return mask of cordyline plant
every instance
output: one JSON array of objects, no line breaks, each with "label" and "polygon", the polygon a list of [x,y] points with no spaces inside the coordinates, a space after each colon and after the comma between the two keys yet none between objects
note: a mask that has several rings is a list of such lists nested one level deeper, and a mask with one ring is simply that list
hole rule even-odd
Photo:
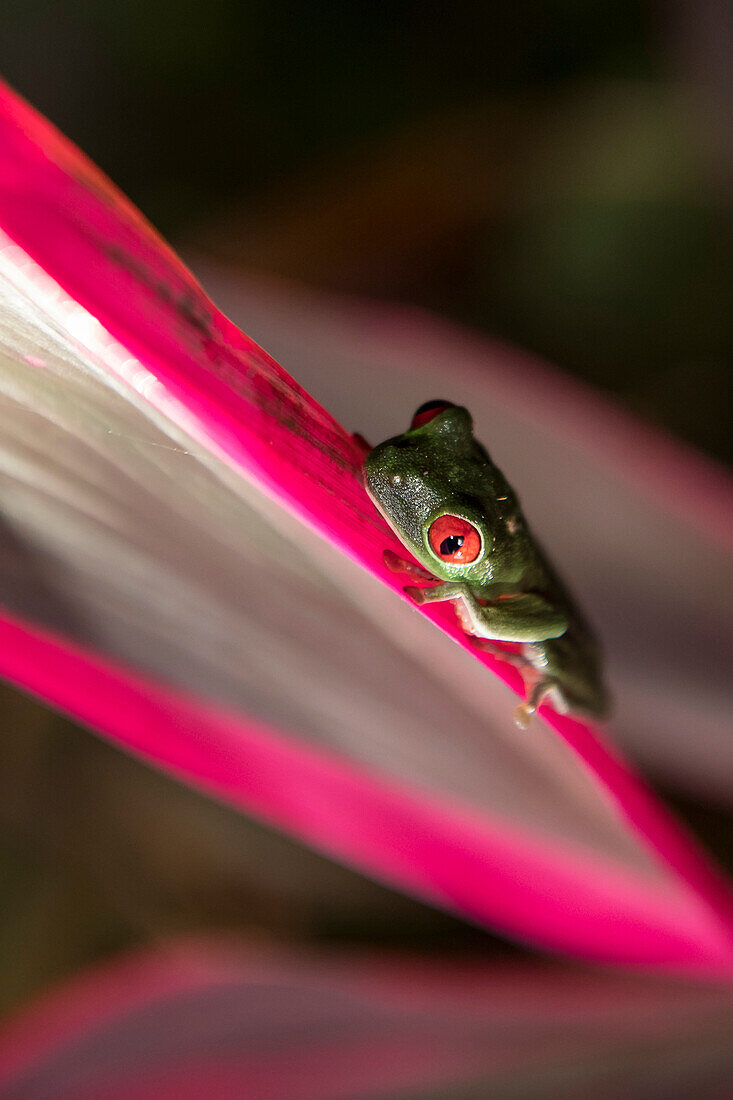
[{"label": "cordyline plant", "polygon": [[240,1100],[241,1096],[265,1100],[453,1100],[586,1098],[727,1096],[733,1068],[730,1034],[731,990],[718,984],[650,981],[637,975],[582,970],[528,960],[500,966],[479,961],[440,963],[373,955],[343,955],[241,947],[207,941],[178,943],[127,956],[75,980],[14,1020],[0,1037],[0,1086],[4,1100],[153,1100]]},{"label": "cordyline plant", "polygon": [[[499,352],[492,362],[463,340],[355,311],[350,321],[297,317],[290,347],[273,305],[249,296],[253,332],[270,322],[272,342],[315,380],[318,358],[339,367],[323,373],[323,387],[351,417],[348,432],[264,351],[215,308],[187,269],[108,180],[29,106],[4,87],[0,95],[0,412],[3,522],[22,545],[1,580],[0,674],[148,762],[386,883],[516,938],[574,956],[722,978],[733,974],[733,926],[729,892],[718,874],[596,730],[547,706],[524,734],[512,725],[510,692],[523,690],[516,669],[471,647],[450,606],[408,607],[399,579],[382,563],[385,549],[405,554],[364,493],[353,429],[375,438],[403,430],[407,413],[427,398],[443,395],[472,407],[480,434],[506,469],[505,443],[517,460],[509,472],[555,556],[593,600],[592,577],[597,575],[611,630],[611,681],[619,697],[619,729],[628,744],[670,777],[684,770],[686,731],[699,787],[722,771],[711,756],[719,724],[699,742],[695,712],[669,717],[664,698],[643,686],[670,648],[665,601],[680,575],[659,547],[694,547],[711,586],[722,573],[726,484],[714,470],[518,357]],[[646,648],[640,602],[646,584],[662,649]],[[706,658],[696,654],[695,683],[704,683]],[[672,620],[684,624],[688,585]],[[664,753],[665,723],[679,752]],[[555,453],[553,478],[539,456]]]}]

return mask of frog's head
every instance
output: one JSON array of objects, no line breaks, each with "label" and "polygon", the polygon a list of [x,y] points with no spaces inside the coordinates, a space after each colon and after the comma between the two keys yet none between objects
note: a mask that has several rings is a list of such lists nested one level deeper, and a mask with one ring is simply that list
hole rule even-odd
[{"label": "frog's head", "polygon": [[483,449],[474,439],[471,416],[466,409],[444,401],[431,401],[421,406],[414,415],[408,431],[379,445],[367,455],[364,467],[365,483],[369,496],[401,541],[430,572],[444,580],[467,580],[478,584],[490,581],[493,573],[494,519],[492,504],[492,483],[497,475],[505,483]]}]

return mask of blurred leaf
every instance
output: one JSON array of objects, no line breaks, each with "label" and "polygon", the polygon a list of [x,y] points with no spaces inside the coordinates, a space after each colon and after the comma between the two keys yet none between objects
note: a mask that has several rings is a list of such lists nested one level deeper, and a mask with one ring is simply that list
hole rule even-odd
[{"label": "blurred leaf", "polygon": [[[368,502],[359,478],[360,453],[347,433],[280,367],[217,312],[180,262],[104,178],[39,117],[6,91],[0,123],[0,226],[7,235],[0,253],[5,509],[11,527],[52,564],[51,575],[67,599],[30,625],[22,598],[3,594],[14,609],[0,623],[4,674],[154,763],[371,874],[473,918],[548,946],[618,961],[728,972],[733,960],[728,896],[724,888],[643,788],[582,723],[544,711],[547,725],[522,738],[509,725],[504,692],[481,666],[449,607],[417,615],[386,590],[402,588],[381,562],[384,546],[397,545]],[[545,389],[544,402],[568,415],[564,390],[526,368],[521,381]],[[485,654],[480,661],[517,690],[517,672]],[[462,647],[451,646],[424,621],[431,618]],[[721,490],[711,473],[710,495]]]},{"label": "blurred leaf", "polygon": [[242,952],[215,941],[197,944],[175,943],[87,974],[28,1009],[8,1025],[0,1042],[0,1086],[4,1100],[140,1100],[153,1095],[159,1100],[233,1100],[250,1095],[262,1100],[377,1100],[391,1097],[549,1100],[553,1098],[613,1100],[623,1094],[646,1100],[662,1097],[723,1096],[733,1073],[733,1056],[729,1040],[731,990],[525,964],[506,968],[434,960],[430,965],[397,956],[311,954],[258,949]]}]

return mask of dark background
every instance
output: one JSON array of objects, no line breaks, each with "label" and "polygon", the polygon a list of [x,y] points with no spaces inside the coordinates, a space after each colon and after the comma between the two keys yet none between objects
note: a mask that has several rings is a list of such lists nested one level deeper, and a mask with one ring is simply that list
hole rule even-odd
[{"label": "dark background", "polygon": [[5,0],[0,9],[0,72],[90,154],[176,245],[193,244],[243,267],[295,277],[319,285],[423,304],[541,353],[715,456],[731,458],[730,365],[732,357],[733,10],[726,0],[678,0],[674,3],[627,0],[515,0],[512,4],[360,0],[284,3],[280,0],[62,0]]},{"label": "dark background", "polygon": [[[294,278],[326,288],[417,303],[538,352],[717,458],[730,458],[731,287],[733,42],[725,0],[694,0],[672,4],[606,0],[515,0],[507,5],[358,0],[283,3],[278,0],[102,0],[5,0],[0,7],[0,73],[88,152],[176,245],[208,253],[243,269]],[[10,1006],[63,974],[119,948],[205,927],[254,936],[502,953],[518,949],[368,882],[174,784],[4,688],[0,750],[0,1007]],[[698,806],[677,804],[687,820],[721,853],[731,840],[724,816]]]}]

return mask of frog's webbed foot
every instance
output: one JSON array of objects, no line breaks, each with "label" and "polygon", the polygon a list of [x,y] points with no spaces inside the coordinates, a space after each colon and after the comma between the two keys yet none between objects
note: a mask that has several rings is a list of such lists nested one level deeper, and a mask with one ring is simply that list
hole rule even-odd
[{"label": "frog's webbed foot", "polygon": [[430,580],[434,579],[432,574],[417,563],[408,561],[400,557],[392,551],[388,549],[383,552],[383,559],[385,567],[393,573],[410,575],[423,580]]},{"label": "frog's webbed foot", "polygon": [[404,586],[403,591],[410,600],[417,605],[421,605],[426,602],[423,589],[413,586]]},{"label": "frog's webbed foot", "polygon": [[515,708],[514,713],[514,720],[517,726],[523,730],[527,729],[534,714],[546,695],[557,685],[557,680],[553,677],[542,677],[531,689],[526,701]]}]

